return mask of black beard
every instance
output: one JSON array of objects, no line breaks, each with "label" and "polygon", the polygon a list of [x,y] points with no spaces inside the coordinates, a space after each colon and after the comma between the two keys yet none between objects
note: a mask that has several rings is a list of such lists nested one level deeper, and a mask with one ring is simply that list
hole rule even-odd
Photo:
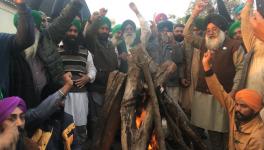
[{"label": "black beard", "polygon": [[79,50],[79,40],[76,38],[65,37],[63,41],[63,47],[65,51],[71,52],[73,53]]},{"label": "black beard", "polygon": [[174,35],[174,39],[178,42],[182,42],[184,39],[184,37],[180,35],[176,35],[175,37]]},{"label": "black beard", "polygon": [[246,123],[250,121],[255,118],[258,114],[259,113],[253,113],[247,116],[244,115],[237,111],[235,113],[235,123],[238,130],[239,132],[240,130],[240,124],[242,123]]},{"label": "black beard", "polygon": [[108,41],[109,34],[107,33],[99,33],[98,36],[99,41],[105,42]]}]

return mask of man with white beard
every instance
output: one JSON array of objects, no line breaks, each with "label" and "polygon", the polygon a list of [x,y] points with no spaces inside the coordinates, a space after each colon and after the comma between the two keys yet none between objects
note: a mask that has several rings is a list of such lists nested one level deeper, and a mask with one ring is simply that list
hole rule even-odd
[{"label": "man with white beard", "polygon": [[[211,14],[206,17],[204,25],[206,27],[206,31],[205,38],[198,37],[192,34],[192,28],[191,26],[194,20],[200,13],[204,9],[208,2],[206,0],[198,2],[195,6],[190,17],[185,26],[184,32],[185,40],[190,43],[196,48],[200,49],[201,53],[201,58],[208,49],[215,53],[211,62],[212,67],[224,88],[231,96],[233,96],[238,87],[241,78],[243,65],[244,51],[242,47],[240,42],[235,40],[231,39],[225,35],[225,32],[228,28],[228,23],[221,15]],[[200,128],[208,130],[209,136],[209,140],[211,143],[213,149],[222,150],[227,148],[227,135],[229,129],[228,126],[228,115],[225,109],[218,103],[210,92],[205,82],[204,78],[205,74],[202,68],[201,62],[200,60],[199,71],[199,75],[195,93],[193,99],[192,103],[191,116],[191,121],[194,126]]]},{"label": "man with white beard", "polygon": [[130,54],[130,49],[140,43],[145,47],[146,44],[150,36],[150,27],[148,24],[148,23],[142,16],[134,3],[130,3],[129,5],[132,10],[136,15],[138,18],[140,25],[140,31],[138,30],[137,32],[137,28],[135,23],[131,20],[129,20],[129,19],[123,22],[121,27],[122,35],[122,41],[117,46],[118,54],[119,54],[118,58],[120,59],[120,63],[119,70],[122,72],[127,72],[128,68],[127,63],[127,55]]}]

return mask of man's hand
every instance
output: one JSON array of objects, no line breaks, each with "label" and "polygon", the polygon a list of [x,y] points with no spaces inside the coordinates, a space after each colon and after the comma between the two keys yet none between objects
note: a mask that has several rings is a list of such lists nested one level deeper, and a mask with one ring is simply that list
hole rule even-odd
[{"label": "man's hand", "polygon": [[106,16],[106,15],[108,11],[107,9],[103,8],[102,7],[99,11],[100,16]]},{"label": "man's hand", "polygon": [[250,22],[252,26],[255,36],[259,39],[264,42],[264,27],[263,29],[264,23],[264,19],[262,15],[257,11],[254,11],[254,15],[250,17]]},{"label": "man's hand", "polygon": [[202,61],[204,69],[204,71],[207,71],[211,69],[210,61],[212,57],[212,54],[210,50],[209,50],[205,53],[204,53]]},{"label": "man's hand", "polygon": [[90,80],[90,78],[85,74],[80,73],[79,75],[82,77],[76,80],[76,86],[80,88],[84,87]]},{"label": "man's hand", "polygon": [[19,132],[17,127],[15,123],[6,123],[4,122],[1,127],[3,131],[0,135],[0,149],[10,149],[15,148],[15,146],[18,140],[19,136]]},{"label": "man's hand", "polygon": [[131,9],[135,14],[139,14],[139,12],[136,6],[132,1],[130,4],[129,2],[129,6]]},{"label": "man's hand", "polygon": [[208,0],[201,0],[197,1],[194,8],[192,12],[192,15],[197,16],[203,11],[208,4],[209,3]]},{"label": "man's hand", "polygon": [[182,78],[181,81],[181,85],[182,83],[183,87],[188,87],[190,85],[190,81],[189,81],[186,79]]},{"label": "man's hand", "polygon": [[68,72],[63,75],[64,84],[69,86],[72,87],[73,85],[72,76],[71,72]]},{"label": "man's hand", "polygon": [[14,3],[19,4],[25,3],[25,0],[14,0]]}]

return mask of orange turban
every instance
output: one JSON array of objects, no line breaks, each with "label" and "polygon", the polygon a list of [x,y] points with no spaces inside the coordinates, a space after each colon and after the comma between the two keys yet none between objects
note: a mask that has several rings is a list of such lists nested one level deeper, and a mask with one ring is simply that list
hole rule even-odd
[{"label": "orange turban", "polygon": [[257,91],[248,89],[244,89],[239,91],[238,91],[235,96],[235,100],[238,101],[236,100],[241,100],[245,102],[248,106],[256,112],[259,112],[262,107],[262,97]]}]

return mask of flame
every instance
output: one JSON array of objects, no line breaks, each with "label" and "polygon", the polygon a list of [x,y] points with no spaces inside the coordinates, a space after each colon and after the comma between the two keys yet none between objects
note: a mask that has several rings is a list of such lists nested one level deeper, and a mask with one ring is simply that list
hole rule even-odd
[{"label": "flame", "polygon": [[148,146],[148,150],[158,150],[158,146],[156,134],[153,133],[151,138],[150,143]]},{"label": "flame", "polygon": [[143,108],[141,113],[140,116],[136,116],[136,125],[137,129],[139,129],[142,123],[146,116],[146,110]]}]

